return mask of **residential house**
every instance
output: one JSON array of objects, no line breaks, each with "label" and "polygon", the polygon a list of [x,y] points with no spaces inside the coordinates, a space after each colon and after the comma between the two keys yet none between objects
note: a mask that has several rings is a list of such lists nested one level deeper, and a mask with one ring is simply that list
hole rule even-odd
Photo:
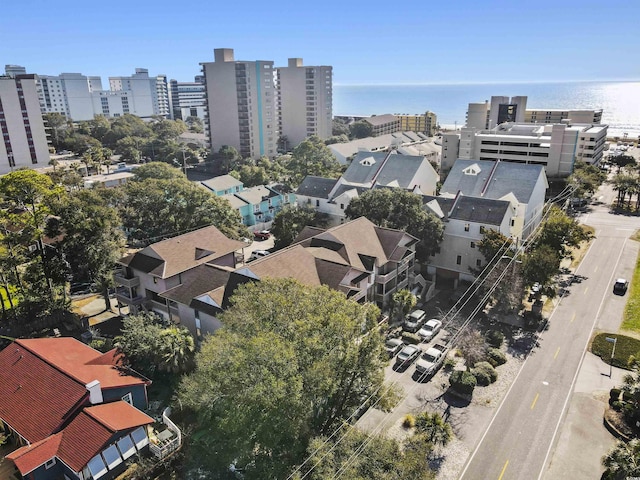
[{"label": "residential house", "polygon": [[126,460],[138,452],[145,452],[149,443],[147,428],[154,420],[139,409],[147,408],[147,395],[146,388],[150,381],[123,367],[122,358],[115,349],[103,354],[72,338],[58,338],[18,339],[0,352],[0,433],[4,433],[17,448],[4,458],[14,464],[20,479],[45,480],[62,478],[75,480],[112,479],[124,471]]},{"label": "residential house", "polygon": [[422,156],[403,155],[394,151],[388,152],[358,152],[358,153],[340,179],[336,181],[319,177],[306,177],[296,192],[297,201],[299,205],[310,205],[318,211],[327,214],[332,225],[344,223],[346,217],[344,212],[352,199],[371,189],[384,187],[401,188],[419,194],[435,194],[438,179],[438,175],[430,163]]},{"label": "residential house", "polygon": [[512,234],[512,220],[517,212],[517,207],[508,200],[497,200],[480,197],[469,197],[460,193],[454,198],[424,196],[423,200],[426,210],[441,219],[444,224],[444,236],[440,246],[427,267],[427,273],[436,280],[436,285],[440,286],[447,285],[457,287],[458,281],[472,281],[475,277],[474,271],[486,266],[486,260],[477,248],[486,230],[493,229],[508,237]]},{"label": "residential house", "polygon": [[[409,131],[405,131],[353,140],[349,142],[327,145],[339,163],[344,164],[348,164],[359,151],[382,152],[409,146],[427,145],[433,141],[426,134]],[[426,149],[419,154],[427,156],[428,161],[439,162],[439,149],[429,150]]]},{"label": "residential house", "polygon": [[259,186],[244,188],[243,183],[229,175],[223,175],[206,181],[200,182],[202,186],[207,188],[230,203],[240,214],[244,225],[251,227],[258,224],[271,222],[284,205],[292,203],[295,199],[294,193],[285,193],[285,186]]},{"label": "residential house", "polygon": [[[184,325],[198,339],[220,327],[219,314],[229,306],[229,300],[239,284],[266,278],[293,278],[309,286],[326,285],[341,292],[354,301],[372,301],[386,308],[394,291],[414,286],[413,274],[416,238],[401,231],[378,227],[363,217],[328,230],[306,227],[292,246],[236,268],[231,267],[214,255],[200,261],[186,260],[192,259],[195,241],[186,242],[177,237],[150,246],[134,255],[123,259],[119,262],[130,269],[129,280],[115,278],[121,285],[126,281],[155,288],[152,293],[138,294],[139,300],[128,300],[134,308],[145,298],[156,299],[146,303],[147,307],[162,314],[169,314],[171,319]],[[173,272],[172,283],[151,283],[161,270]],[[217,237],[218,247],[211,245],[206,247],[221,254],[231,249],[224,247],[225,243],[234,241]],[[150,252],[163,252],[162,267]],[[229,247],[241,247],[243,242],[237,242]],[[178,280],[174,273],[178,270],[182,271]],[[196,234],[197,238],[205,238],[204,234]],[[173,263],[182,265],[177,269]]]},{"label": "residential house", "polygon": [[84,188],[92,188],[98,186],[103,186],[106,188],[113,188],[124,184],[132,178],[135,175],[129,171],[125,171],[121,172],[113,172],[109,174],[100,174],[83,177],[84,184]]},{"label": "residential house", "polygon": [[371,135],[375,137],[376,136],[398,132],[401,130],[401,120],[392,114],[383,114],[381,115],[372,115],[372,116],[363,118],[362,120],[371,126]]},{"label": "residential house", "polygon": [[153,311],[166,318],[179,322],[185,312],[181,308],[181,304],[159,295],[186,282],[191,282],[195,267],[206,264],[228,272],[233,271],[236,266],[236,253],[247,245],[241,241],[229,239],[214,226],[210,226],[150,245],[139,251],[123,258],[118,262],[122,269],[113,277],[117,286],[116,297],[121,304],[128,305],[132,313],[147,310]]},{"label": "residential house", "polygon": [[440,195],[453,198],[460,193],[468,197],[478,197],[490,199],[510,201],[515,207],[517,212],[512,219],[510,234],[513,238],[518,240],[526,238],[536,227],[541,221],[548,184],[544,166],[497,161],[463,160],[458,159],[454,164],[446,180],[440,189]]}]

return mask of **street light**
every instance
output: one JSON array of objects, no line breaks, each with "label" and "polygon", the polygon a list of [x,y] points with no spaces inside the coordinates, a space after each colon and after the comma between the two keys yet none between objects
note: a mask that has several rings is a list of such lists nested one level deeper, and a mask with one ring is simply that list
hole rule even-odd
[{"label": "street light", "polygon": [[611,379],[612,375],[612,363],[614,358],[615,350],[617,342],[617,337],[614,338],[610,337],[605,337],[605,340],[610,343],[613,343],[610,362],[610,371],[609,376]]}]

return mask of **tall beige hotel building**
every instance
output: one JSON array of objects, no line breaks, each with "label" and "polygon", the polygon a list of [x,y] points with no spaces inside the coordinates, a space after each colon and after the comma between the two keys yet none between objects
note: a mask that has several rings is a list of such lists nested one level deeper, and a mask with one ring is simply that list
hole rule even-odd
[{"label": "tall beige hotel building", "polygon": [[224,145],[234,146],[243,157],[258,158],[262,156],[272,157],[276,155],[279,136],[286,137],[288,148],[293,148],[308,136],[317,135],[324,139],[331,135],[332,108],[332,66],[304,67],[301,59],[289,59],[288,67],[274,68],[274,61],[235,61],[233,49],[214,49],[214,62],[201,63],[205,81],[207,114],[205,127],[211,149],[217,151]]}]

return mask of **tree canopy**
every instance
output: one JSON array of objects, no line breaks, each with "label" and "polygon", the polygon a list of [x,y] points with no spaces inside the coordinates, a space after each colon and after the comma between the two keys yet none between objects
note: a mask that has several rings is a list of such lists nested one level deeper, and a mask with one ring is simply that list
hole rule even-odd
[{"label": "tree canopy", "polygon": [[193,436],[192,452],[213,472],[222,472],[232,463],[245,468],[245,478],[285,478],[290,467],[300,460],[311,437],[329,432],[382,385],[385,361],[380,335],[366,333],[375,326],[379,311],[373,304],[361,305],[346,299],[343,294],[324,287],[306,287],[291,279],[267,280],[240,286],[232,298],[232,307],[222,315],[223,328],[204,340],[201,351],[196,355],[196,370],[183,380],[179,393],[182,404],[194,411],[199,420],[199,429]]},{"label": "tree canopy", "polygon": [[338,178],[342,172],[342,167],[335,157],[320,138],[314,135],[306,139],[302,142],[294,149],[290,160],[288,164],[288,169],[291,175],[292,183],[296,185],[300,184],[305,177],[309,175],[332,178]]},{"label": "tree canopy", "polygon": [[307,206],[295,206],[287,205],[281,211],[276,214],[271,230],[275,238],[274,249],[280,249],[292,244],[297,235],[302,231],[305,226],[314,226],[323,228],[327,226],[327,219],[325,215]]},{"label": "tree canopy", "polygon": [[421,197],[405,190],[393,188],[381,188],[366,191],[359,197],[352,199],[345,211],[346,217],[353,219],[364,216],[374,223],[379,226],[402,230],[418,238],[419,242],[416,248],[416,257],[422,262],[428,261],[429,256],[434,254],[443,237],[444,228],[441,220],[423,209]]}]

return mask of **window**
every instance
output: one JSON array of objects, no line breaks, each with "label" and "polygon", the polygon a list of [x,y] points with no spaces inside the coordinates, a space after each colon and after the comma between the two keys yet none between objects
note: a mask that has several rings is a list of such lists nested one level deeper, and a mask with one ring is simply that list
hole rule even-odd
[{"label": "window", "polygon": [[511,219],[511,227],[514,227],[515,225],[515,219]]},{"label": "window", "polygon": [[480,234],[485,234],[486,232],[486,228],[484,226],[480,226],[479,229]]},{"label": "window", "polygon": [[130,391],[129,393],[128,393],[122,397],[120,399],[131,405],[133,405],[132,395]]},{"label": "window", "polygon": [[51,459],[45,462],[45,469],[48,469],[54,466],[56,462],[55,458],[51,458]]},{"label": "window", "polygon": [[476,261],[476,265],[477,267],[481,267],[482,266],[482,262],[481,259],[477,259]]},{"label": "window", "polygon": [[476,248],[476,243],[472,241],[471,243],[470,241],[470,248]]},{"label": "window", "polygon": [[156,278],[158,277],[153,277],[153,283],[156,284],[157,284],[158,279]]},{"label": "window", "polygon": [[318,200],[316,200],[316,207],[319,207],[320,205],[320,201]]},{"label": "window", "polygon": [[461,257],[462,259],[461,255],[458,255],[456,259],[456,264],[459,265],[461,264]]},{"label": "window", "polygon": [[344,204],[340,204],[340,209],[343,210],[344,210]]},{"label": "window", "polygon": [[466,223],[468,224],[465,224],[464,229],[465,232],[469,232],[470,228],[470,224]]}]

